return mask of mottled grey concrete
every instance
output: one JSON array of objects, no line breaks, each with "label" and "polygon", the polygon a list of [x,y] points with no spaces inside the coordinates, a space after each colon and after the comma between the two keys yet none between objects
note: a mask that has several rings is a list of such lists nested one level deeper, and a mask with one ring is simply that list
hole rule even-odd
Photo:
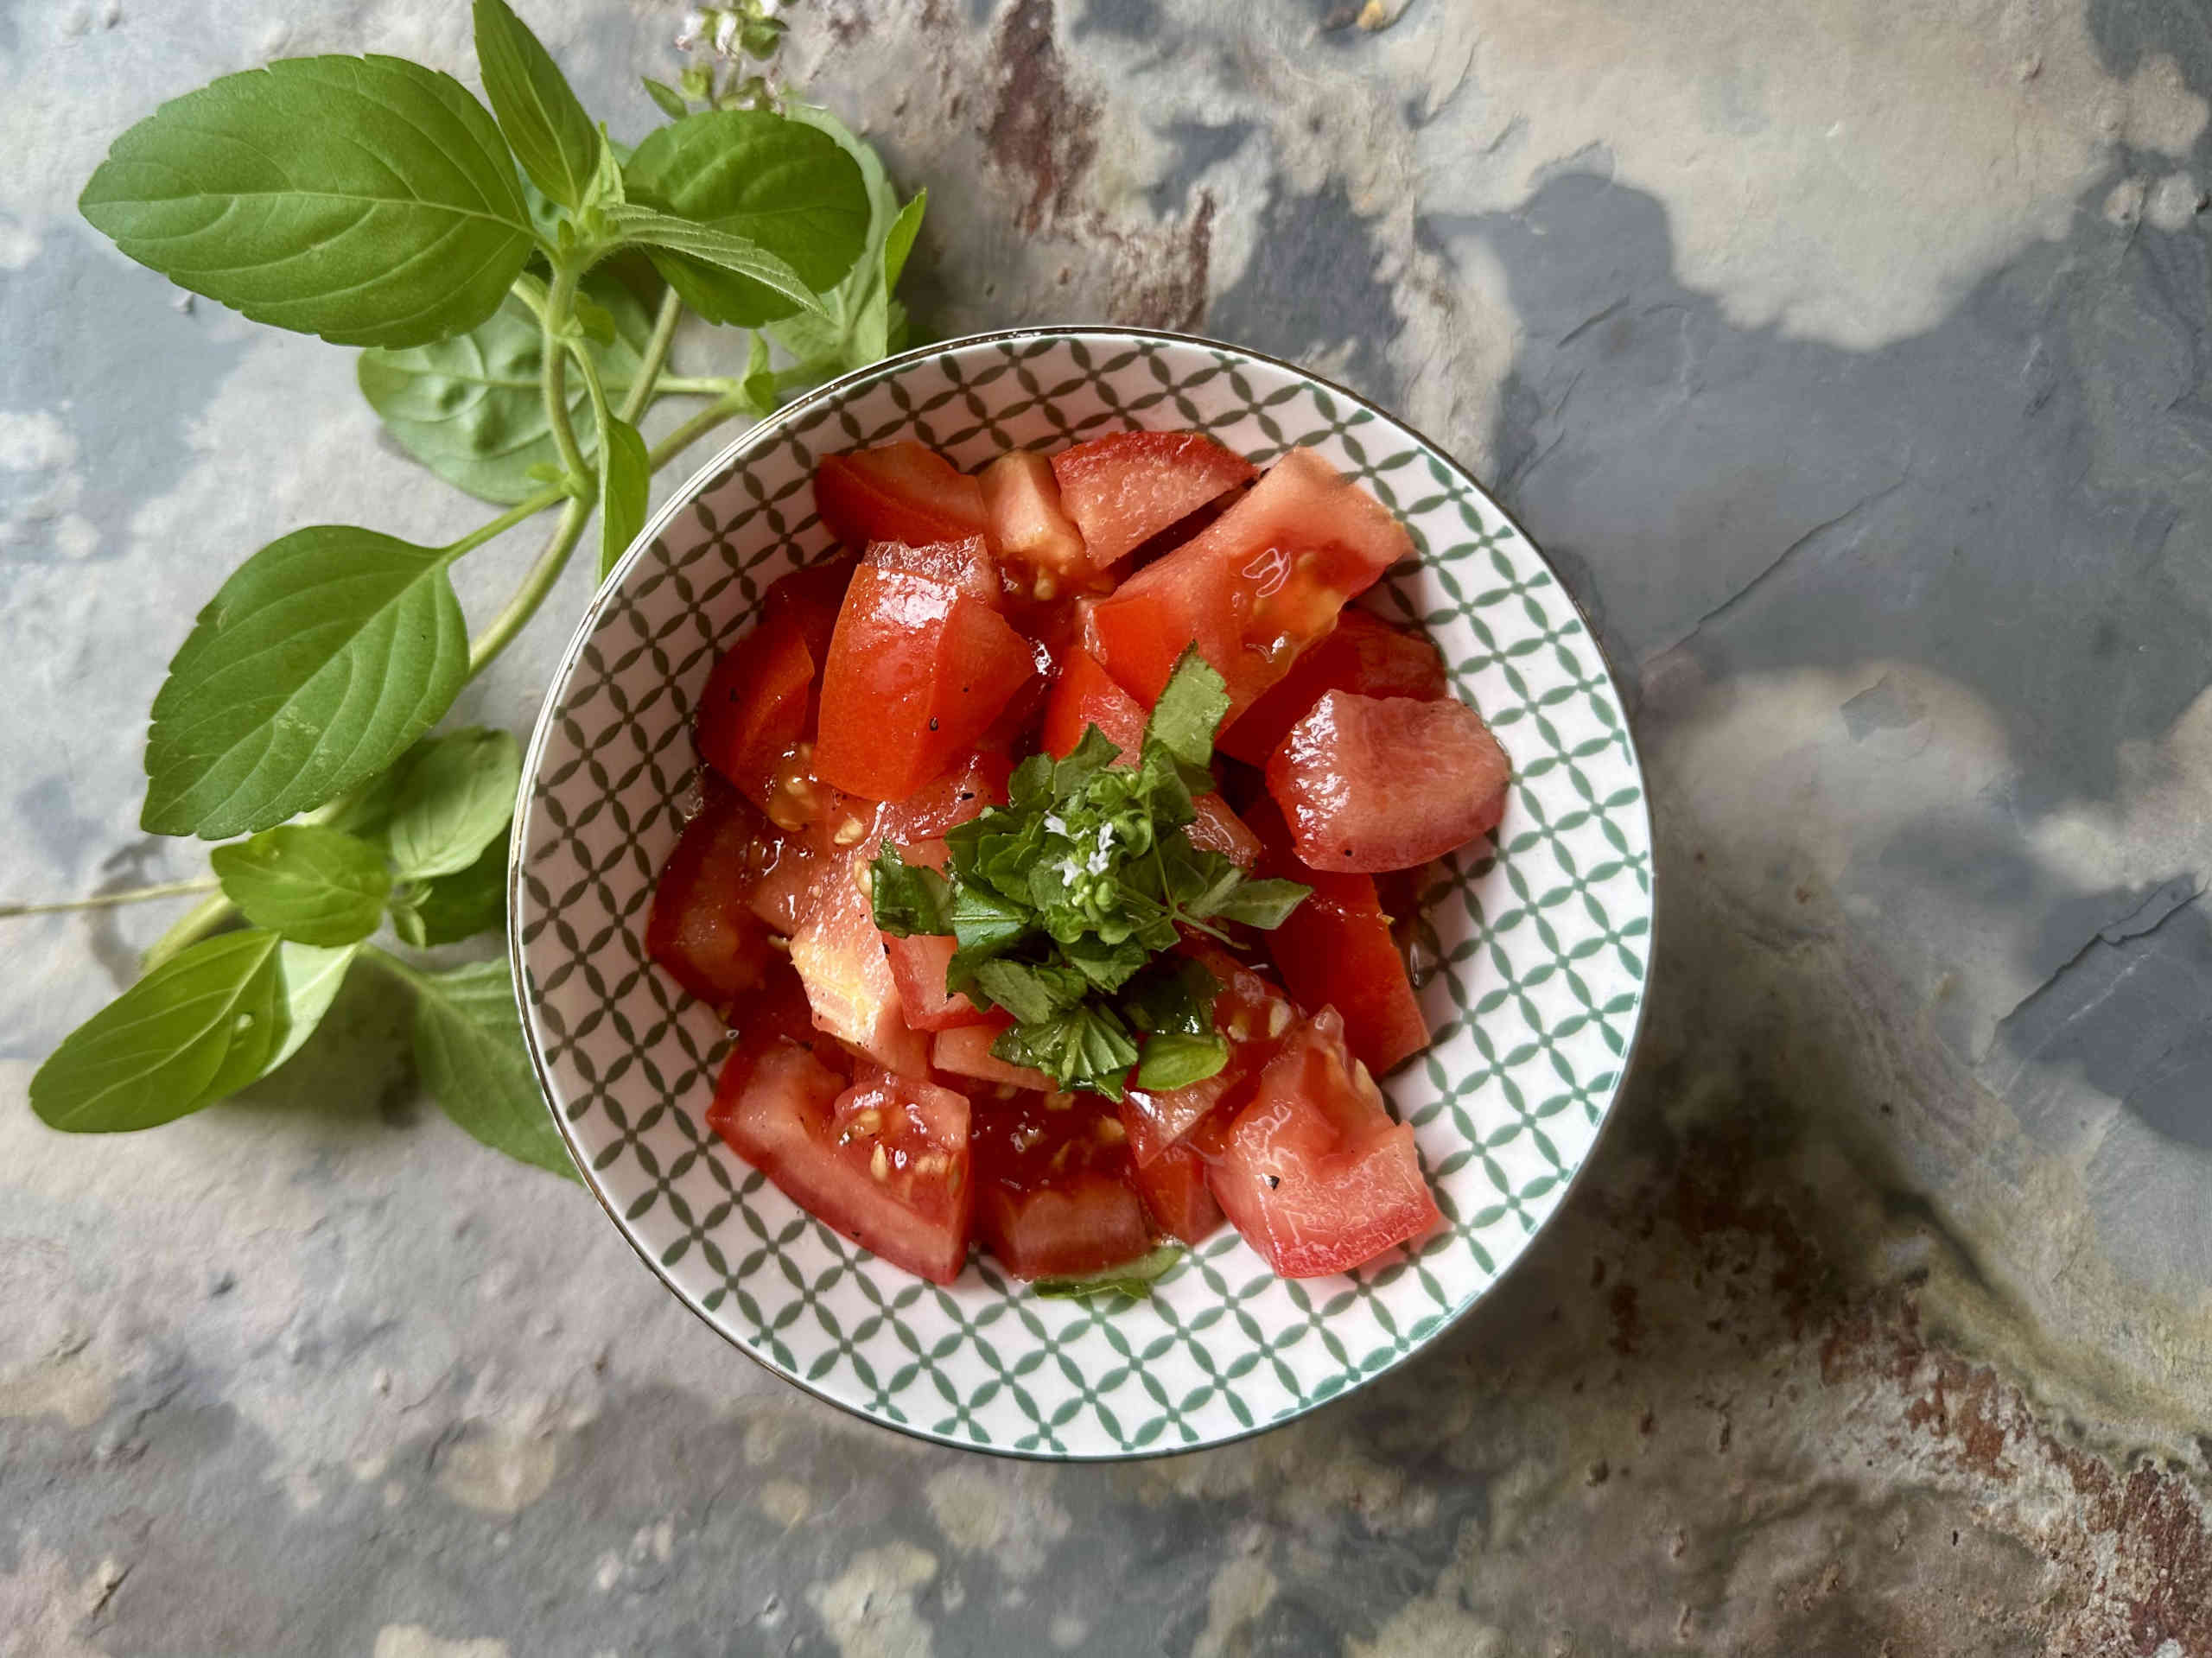
[{"label": "mottled grey concrete", "polygon": [[[114,988],[160,914],[13,924],[0,1018],[0,1654],[287,1651],[450,1656],[556,1652],[2212,1654],[2212,275],[2202,213],[2212,172],[2212,20],[2180,1],[1607,1],[812,0],[798,10],[791,64],[932,194],[912,296],[937,329],[1093,318],[1203,328],[1313,363],[1401,410],[1490,479],[1586,601],[1627,682],[1652,778],[1664,893],[1649,1036],[1597,1166],[1522,1268],[1432,1356],[1318,1418],[1242,1447],[1122,1471],[1013,1467],[906,1445],[784,1389],[677,1310],[584,1197],[480,1153],[414,1099],[392,1001],[369,984],[255,1101],[114,1144],[49,1136],[19,1104],[36,1059]],[[143,709],[192,609],[244,551],[318,519],[449,537],[474,512],[380,444],[342,353],[189,307],[73,219],[69,202],[110,138],[159,98],[277,52],[389,49],[467,71],[465,9],[412,0],[311,8],[93,0],[0,11],[0,681],[8,693],[0,889],[43,896],[192,871],[135,829]],[[671,70],[675,6],[544,0],[524,8],[623,135],[650,118],[632,76]],[[550,618],[471,700],[476,716],[524,722],[562,640]],[[502,545],[463,573],[480,604],[528,555]],[[735,361],[738,342],[699,338],[687,362]]]}]

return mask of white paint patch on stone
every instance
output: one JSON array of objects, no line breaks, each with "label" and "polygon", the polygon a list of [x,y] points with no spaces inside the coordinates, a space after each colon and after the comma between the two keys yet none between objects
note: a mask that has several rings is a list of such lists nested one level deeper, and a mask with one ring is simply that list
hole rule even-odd
[{"label": "white paint patch on stone", "polygon": [[935,1556],[902,1540],[857,1554],[838,1578],[810,1586],[805,1595],[842,1658],[928,1658],[932,1650],[931,1629],[918,1615],[915,1591],[936,1577],[939,1563]]},{"label": "white paint patch on stone", "polygon": [[779,1479],[765,1483],[756,1493],[756,1502],[763,1513],[787,1530],[804,1521],[811,1511],[810,1497],[806,1489],[792,1481]]},{"label": "white paint patch on stone", "polygon": [[372,1650],[372,1658],[511,1658],[507,1642],[494,1638],[444,1639],[422,1625],[386,1625],[378,1631]]},{"label": "white paint patch on stone", "polygon": [[121,1574],[111,1562],[105,1562],[84,1585],[73,1582],[65,1556],[45,1547],[36,1531],[24,1534],[16,1547],[14,1570],[0,1570],[0,1658],[105,1658],[98,1647],[83,1639],[79,1631],[83,1618],[106,1598]]},{"label": "white paint patch on stone", "polygon": [[0,468],[16,472],[57,470],[72,465],[78,456],[78,442],[68,429],[51,410],[0,410]]},{"label": "white paint patch on stone", "polygon": [[2206,194],[2190,173],[2178,170],[2164,177],[2150,190],[2143,215],[2157,230],[2174,233],[2187,227],[2205,206]]},{"label": "white paint patch on stone", "polygon": [[1216,1573],[1208,1590],[1208,1618],[1192,1648],[1192,1658],[1226,1658],[1249,1649],[1249,1628],[1272,1603],[1279,1587],[1278,1580],[1264,1560],[1255,1553],[1230,1558]]},{"label": "white paint patch on stone", "polygon": [[559,1442],[550,1437],[494,1432],[454,1445],[441,1458],[437,1485],[447,1496],[467,1507],[486,1514],[514,1515],[542,1497],[550,1485],[560,1464]]},{"label": "white paint patch on stone", "polygon": [[1052,1545],[1068,1534],[1071,1518],[1052,1495],[1053,1473],[1043,1467],[963,1464],[947,1469],[930,1478],[924,1490],[931,1516],[949,1542],[963,1553],[988,1556],[1008,1578],[1020,1581],[1033,1577],[1044,1564]]}]

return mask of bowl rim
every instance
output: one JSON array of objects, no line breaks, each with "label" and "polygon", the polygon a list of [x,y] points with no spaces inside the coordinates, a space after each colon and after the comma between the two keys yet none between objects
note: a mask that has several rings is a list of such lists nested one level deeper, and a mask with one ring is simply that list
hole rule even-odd
[{"label": "bowl rim", "polygon": [[1541,545],[1448,448],[1364,395],[1304,365],[1247,346],[1185,332],[1103,323],[1062,322],[988,330],[925,343],[854,369],[806,391],[733,437],[697,469],[646,522],[582,612],[552,671],[526,746],[509,842],[507,952],[518,1020],[534,1080],[579,1176],[613,1226],[663,1287],[721,1339],[773,1377],[874,1428],[925,1444],[1021,1462],[1096,1464],[1159,1460],[1239,1445],[1337,1405],[1429,1354],[1515,1274],[1578,1190],[1617,1120],[1617,1107],[1630,1079],[1647,1026],[1657,959],[1659,879],[1656,827],[1652,833],[1647,893],[1652,943],[1616,1082],[1585,1155],[1563,1185],[1556,1202],[1505,1268],[1397,1360],[1283,1415],[1205,1443],[1148,1446],[1131,1451],[1071,1453],[956,1439],[879,1417],[783,1369],[727,1331],[636,1237],[592,1175],[590,1161],[555,1099],[551,1078],[533,1026],[522,942],[513,919],[520,912],[524,886],[525,816],[554,727],[559,700],[607,607],[654,541],[740,454],[855,384],[944,353],[980,346],[1081,336],[1141,341],[1227,352],[1292,374],[1402,429],[1466,480],[1541,562],[1584,628],[1622,717],[1622,730],[1641,790],[1647,825],[1652,823],[1649,777],[1620,679],[1598,629]]}]

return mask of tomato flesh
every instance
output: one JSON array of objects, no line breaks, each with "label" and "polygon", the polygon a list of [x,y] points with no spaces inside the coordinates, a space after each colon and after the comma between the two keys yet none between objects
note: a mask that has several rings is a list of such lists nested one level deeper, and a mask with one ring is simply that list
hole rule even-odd
[{"label": "tomato flesh", "polygon": [[708,1121],[728,1144],[815,1217],[885,1260],[938,1283],[953,1282],[965,1265],[974,1202],[968,1102],[962,1095],[931,1083],[865,1066],[850,1084],[806,1048],[778,1042],[764,1050],[742,1045],[725,1067]]},{"label": "tomato flesh", "polygon": [[1303,1278],[1347,1271],[1437,1226],[1441,1217],[1419,1164],[1412,1127],[1393,1122],[1373,1082],[1345,1051],[1342,1022],[1325,1008],[1295,1031],[1262,1075],[1254,1097],[1236,1117],[1209,1177],[1214,1195],[1237,1229],[1281,1276]]},{"label": "tomato flesh", "polygon": [[645,951],[690,994],[720,1009],[761,984],[774,957],[767,931],[752,910],[757,846],[767,827],[745,800],[724,790],[688,823],[657,880],[645,935]]},{"label": "tomato flesh", "polygon": [[987,534],[988,522],[979,481],[959,472],[933,451],[917,442],[901,441],[881,447],[828,456],[818,465],[813,482],[817,513],[834,536],[856,551],[877,541],[925,544]]},{"label": "tomato flesh", "polygon": [[1122,1114],[1135,1164],[1147,1167],[1185,1142],[1201,1125],[1217,1112],[1233,1113],[1249,1096],[1258,1075],[1280,1046],[1284,1035],[1295,1020],[1296,1011],[1286,996],[1253,969],[1211,942],[1193,939],[1182,949],[1206,968],[1219,986],[1212,1009],[1215,1028],[1229,1045],[1229,1061],[1213,1077],[1173,1089],[1128,1089]]},{"label": "tomato flesh", "polygon": [[1249,870],[1255,864],[1262,849],[1258,836],[1217,792],[1194,797],[1192,804],[1197,815],[1193,822],[1185,826],[1185,832],[1191,843],[1200,849],[1220,852],[1240,867]]},{"label": "tomato flesh", "polygon": [[1149,1164],[1135,1165],[1130,1177],[1145,1206],[1160,1230],[1194,1247],[1218,1229],[1225,1218],[1207,1183],[1207,1163],[1193,1148],[1179,1144]]},{"label": "tomato flesh", "polygon": [[1041,597],[1049,597],[1059,581],[1084,569],[1087,562],[1085,544],[1080,530],[1064,509],[1052,462],[1039,454],[1016,451],[1001,456],[984,469],[979,480],[993,543],[1002,558],[1020,562],[1052,580]]},{"label": "tomato flesh", "polygon": [[978,1109],[975,1121],[976,1224],[993,1251],[1014,1275],[1027,1279],[1086,1274],[1140,1257],[1150,1249],[1153,1238],[1143,1204],[1130,1179],[1131,1167],[1122,1125],[1111,1104],[1095,1095],[1028,1094]]},{"label": "tomato flesh", "polygon": [[1014,1022],[1001,1010],[988,1010],[985,1021],[938,1032],[931,1047],[931,1060],[938,1070],[1010,1088],[1049,1093],[1058,1086],[1050,1076],[1035,1069],[1010,1064],[989,1051],[994,1043]]},{"label": "tomato flesh", "polygon": [[754,804],[765,810],[771,804],[777,771],[785,756],[804,735],[817,664],[802,634],[795,629],[771,627],[765,618],[724,653],[709,679],[696,715],[695,740],[700,757],[737,785]]},{"label": "tomato flesh", "polygon": [[997,564],[982,537],[971,537],[962,540],[912,545],[892,541],[872,543],[864,562],[874,569],[926,577],[941,582],[995,610],[1001,607],[1001,583]]},{"label": "tomato flesh", "polygon": [[875,829],[881,838],[903,845],[938,839],[948,829],[976,816],[988,806],[1006,804],[1012,763],[1002,749],[976,748],[960,755],[938,777],[903,799],[881,804],[875,816]]},{"label": "tomato flesh", "polygon": [[1052,459],[1060,503],[1077,530],[1091,568],[1106,569],[1145,541],[1255,475],[1251,463],[1203,434],[1187,431],[1126,431],[1078,443]]},{"label": "tomato flesh", "polygon": [[874,926],[871,900],[859,882],[866,873],[866,861],[851,854],[827,862],[804,918],[790,940],[790,961],[804,983],[817,1027],[871,1057],[885,1068],[909,1076],[928,1075],[927,1039],[908,1026],[882,937]]},{"label": "tomato flesh", "polygon": [[1117,764],[1135,765],[1141,757],[1141,741],[1148,717],[1147,709],[1128,693],[1090,653],[1078,645],[1071,646],[1054,679],[1046,708],[1040,740],[1043,747],[1059,759],[1074,751],[1089,727],[1096,726],[1122,753]]},{"label": "tomato flesh", "polygon": [[1156,702],[1183,650],[1192,644],[1223,676],[1230,695],[1232,720],[1284,677],[1300,651],[1328,632],[1343,605],[1414,549],[1408,535],[1388,509],[1309,449],[1291,449],[1240,499],[1194,539],[1131,576],[1112,594],[1087,604],[1084,644],[1123,687],[1147,705]]},{"label": "tomato flesh", "polygon": [[812,759],[815,774],[836,788],[875,801],[900,800],[943,772],[957,753],[973,745],[1036,670],[1029,645],[990,607],[938,581],[864,566],[855,574],[838,620],[823,675],[819,734]]},{"label": "tomato flesh", "polygon": [[1511,763],[1478,715],[1458,702],[1371,697],[1332,689],[1294,726],[1267,765],[1268,790],[1287,821],[1298,857],[1312,868],[1370,873],[1415,867],[1467,844],[1496,828],[1502,816]]},{"label": "tomato flesh", "polygon": [[1365,696],[1436,701],[1450,696],[1448,677],[1440,652],[1427,638],[1396,629],[1361,608],[1347,607],[1334,630],[1299,656],[1286,677],[1218,734],[1217,745],[1222,751],[1255,765],[1264,766],[1291,728],[1329,690],[1346,690]]},{"label": "tomato flesh", "polygon": [[1281,814],[1264,797],[1248,808],[1248,819],[1263,842],[1260,873],[1301,881],[1314,889],[1268,937],[1269,949],[1285,985],[1302,1007],[1334,1007],[1343,1019],[1351,1053],[1380,1075],[1427,1045],[1428,1029],[1371,876],[1310,869],[1295,856]]}]

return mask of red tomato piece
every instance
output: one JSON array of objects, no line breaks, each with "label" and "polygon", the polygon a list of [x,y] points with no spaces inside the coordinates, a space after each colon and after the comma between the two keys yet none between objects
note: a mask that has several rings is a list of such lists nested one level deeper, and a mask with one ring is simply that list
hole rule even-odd
[{"label": "red tomato piece", "polygon": [[1074,446],[1052,458],[1060,502],[1078,530],[1091,568],[1103,570],[1145,541],[1256,474],[1251,463],[1203,434],[1187,431],[1127,431],[1109,435]]},{"label": "red tomato piece", "polygon": [[738,786],[754,804],[766,810],[772,802],[778,772],[785,756],[804,736],[817,664],[800,630],[772,626],[766,615],[723,653],[709,681],[695,717],[695,742],[700,757]]},{"label": "red tomato piece", "polygon": [[1260,873],[1301,881],[1314,889],[1268,937],[1269,949],[1286,987],[1300,1005],[1312,1010],[1333,1006],[1343,1019],[1351,1051],[1377,1074],[1385,1072],[1428,1044],[1427,1027],[1371,876],[1310,869],[1296,858],[1281,812],[1264,797],[1248,806],[1247,819],[1263,842]]},{"label": "red tomato piece", "polygon": [[760,600],[761,627],[791,629],[800,633],[817,668],[826,660],[837,616],[857,562],[849,556],[842,556],[790,572],[770,585]]},{"label": "red tomato piece", "polygon": [[1283,993],[1241,961],[1210,942],[1193,938],[1182,946],[1184,952],[1207,968],[1219,985],[1212,1011],[1216,1028],[1230,1050],[1227,1064],[1211,1077],[1171,1090],[1128,1089],[1122,1115],[1138,1166],[1148,1166],[1183,1142],[1215,1114],[1232,1115],[1249,1095],[1257,1077],[1295,1020],[1296,1011]]},{"label": "red tomato piece", "polygon": [[1128,694],[1086,651],[1077,645],[1070,649],[1053,681],[1046,706],[1041,737],[1042,746],[1057,757],[1064,757],[1076,748],[1088,727],[1095,726],[1122,751],[1121,763],[1135,765],[1141,757],[1141,741],[1148,717],[1147,708]]},{"label": "red tomato piece", "polygon": [[1037,598],[1050,599],[1063,580],[1084,569],[1087,562],[1084,537],[1063,506],[1052,463],[1041,454],[1017,450],[1001,456],[984,469],[979,480],[993,543],[1002,558],[1018,562],[1047,580],[1033,582]]},{"label": "red tomato piece", "polygon": [[978,747],[958,756],[941,775],[902,800],[883,804],[876,812],[875,827],[880,838],[905,846],[925,841],[937,841],[946,830],[978,816],[988,807],[1006,804],[1012,764],[1004,750]]},{"label": "red tomato piece", "polygon": [[1345,1050],[1342,1022],[1325,1008],[1294,1032],[1262,1074],[1254,1097],[1236,1117],[1209,1177],[1215,1197],[1241,1234],[1285,1277],[1303,1278],[1348,1271],[1392,1247],[1431,1230],[1442,1218],[1419,1165],[1412,1127],[1393,1122],[1371,1078]]},{"label": "red tomato piece", "polygon": [[1058,1086],[1052,1077],[1040,1070],[1008,1063],[990,1052],[992,1044],[1014,1021],[1000,1009],[987,1012],[986,1022],[938,1031],[931,1047],[931,1059],[938,1070],[1007,1087],[1049,1093]]},{"label": "red tomato piece", "polygon": [[1184,828],[1186,837],[1194,847],[1221,853],[1242,868],[1250,869],[1262,852],[1259,838],[1217,792],[1193,797],[1196,820]]},{"label": "red tomato piece", "polygon": [[736,1001],[728,1016],[740,1043],[758,1053],[767,1051],[767,1045],[779,1043],[807,1047],[841,1077],[849,1078],[854,1064],[851,1054],[816,1026],[804,985],[785,959],[772,963],[761,986]]},{"label": "red tomato piece", "polygon": [[866,563],[880,570],[918,575],[939,581],[996,610],[1001,607],[1001,583],[998,566],[983,538],[979,536],[959,540],[912,545],[894,542],[879,542],[869,546]]},{"label": "red tomato piece", "polygon": [[709,1121],[731,1147],[817,1219],[887,1261],[939,1283],[953,1282],[965,1264],[974,1203],[968,1102],[963,1096],[929,1083],[866,1066],[851,1086],[806,1048],[776,1043],[763,1051],[742,1046],[726,1065]]},{"label": "red tomato piece", "polygon": [[817,1026],[903,1076],[928,1076],[927,1039],[907,1026],[880,932],[874,927],[870,899],[860,882],[866,873],[866,861],[849,854],[827,864],[806,915],[790,941],[790,959],[805,988]]},{"label": "red tomato piece", "polygon": [[1037,669],[1028,644],[991,608],[934,580],[864,567],[855,573],[837,624],[823,677],[820,730],[813,758],[814,774],[835,787],[874,801],[901,800],[944,772],[957,753],[973,745]]},{"label": "red tomato piece", "polygon": [[1094,1095],[1025,1095],[1005,1103],[986,1104],[976,1113],[976,1228],[1011,1274],[1022,1278],[1083,1275],[1137,1258],[1149,1250],[1153,1241],[1145,1208],[1135,1187],[1122,1125],[1110,1103]]},{"label": "red tomato piece", "polygon": [[1357,607],[1346,607],[1333,631],[1300,654],[1286,677],[1218,734],[1219,749],[1253,765],[1264,766],[1288,732],[1325,692],[1335,689],[1371,696],[1437,701],[1450,696],[1448,677],[1440,652],[1426,637],[1398,630]]},{"label": "red tomato piece", "polygon": [[1120,683],[1143,703],[1155,702],[1183,649],[1194,644],[1228,683],[1233,719],[1286,675],[1299,653],[1330,631],[1342,606],[1414,549],[1407,532],[1389,510],[1311,451],[1300,448],[1286,453],[1248,493],[1195,538],[1130,577],[1111,594],[1087,603],[1084,644]]},{"label": "red tomato piece", "polygon": [[1131,1180],[1159,1229],[1195,1247],[1220,1227],[1224,1217],[1207,1184],[1206,1162],[1192,1148],[1179,1144],[1148,1165],[1137,1165],[1132,1169]]},{"label": "red tomato piece", "polygon": [[1495,828],[1502,816],[1511,763],[1478,715],[1457,701],[1419,702],[1406,698],[1377,698],[1332,690],[1294,725],[1267,765],[1268,791],[1286,816],[1299,859],[1313,868],[1370,873],[1414,867],[1469,843]]},{"label": "red tomato piece", "polygon": [[758,837],[766,828],[747,803],[733,793],[719,792],[686,827],[658,876],[645,934],[645,951],[690,993],[720,1009],[762,983],[774,958],[767,931],[749,907],[756,874],[755,851]]},{"label": "red tomato piece", "polygon": [[916,935],[901,938],[887,936],[884,942],[906,1024],[917,1031],[937,1032],[988,1023],[991,1013],[976,1007],[964,994],[945,994],[946,971],[958,946],[951,937]]},{"label": "red tomato piece", "polygon": [[828,862],[800,837],[784,835],[763,825],[763,833],[755,840],[753,859],[757,870],[748,903],[753,915],[778,933],[787,937],[797,931],[808,913]]},{"label": "red tomato piece", "polygon": [[959,472],[936,453],[911,441],[828,456],[818,466],[813,483],[817,509],[823,523],[838,539],[857,550],[877,540],[922,544],[987,534],[988,523],[979,480]]}]

